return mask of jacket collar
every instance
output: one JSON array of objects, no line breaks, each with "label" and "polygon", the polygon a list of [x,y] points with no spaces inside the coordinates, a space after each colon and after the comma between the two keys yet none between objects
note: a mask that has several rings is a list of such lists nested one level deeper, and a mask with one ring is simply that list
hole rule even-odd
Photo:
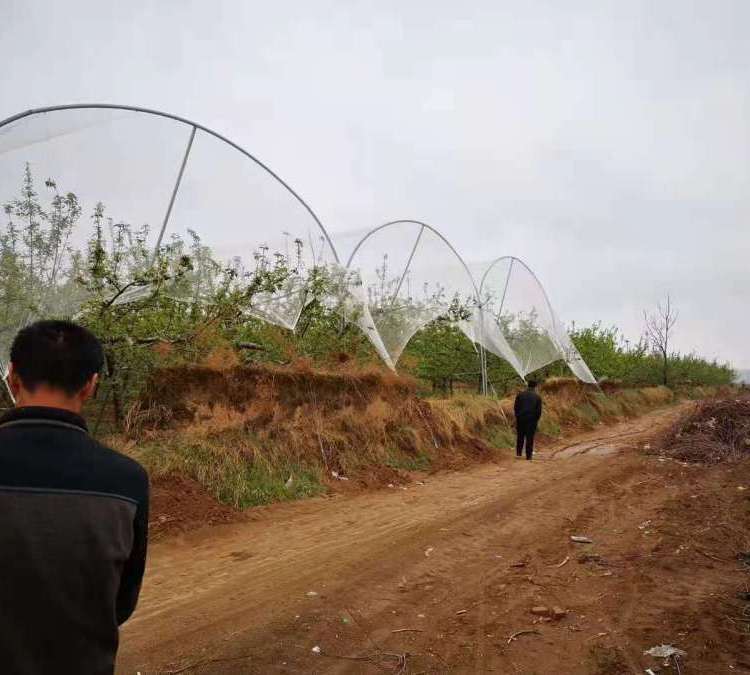
[{"label": "jacket collar", "polygon": [[22,422],[26,424],[36,422],[40,422],[44,424],[53,424],[57,423],[63,426],[74,426],[79,428],[83,431],[88,431],[87,425],[83,417],[67,410],[56,408],[36,406],[29,406],[15,408],[4,414],[0,419],[0,427],[9,423]]}]

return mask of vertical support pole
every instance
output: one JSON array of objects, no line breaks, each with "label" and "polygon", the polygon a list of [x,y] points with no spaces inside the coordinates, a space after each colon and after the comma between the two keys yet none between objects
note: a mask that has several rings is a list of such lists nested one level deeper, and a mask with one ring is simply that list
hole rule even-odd
[{"label": "vertical support pole", "polygon": [[[481,379],[482,394],[486,396],[489,394],[488,383],[488,377],[487,360],[486,351],[482,343],[480,343],[480,357]],[[481,316],[481,310],[480,312],[480,318]]]},{"label": "vertical support pole", "polygon": [[[482,388],[484,396],[489,394],[489,385],[487,361],[486,352],[483,346],[484,332],[484,324],[483,307],[481,297],[479,301],[480,321],[480,334],[481,338],[480,345],[480,360],[482,380]],[[502,312],[508,288],[514,261],[514,258],[511,258],[508,272],[506,278],[497,319],[501,319]]]},{"label": "vertical support pole", "polygon": [[[9,398],[13,405],[15,406],[16,402],[15,398],[11,390],[8,380],[8,375],[6,371],[2,377],[5,388]],[[4,366],[2,370],[7,370]]]},{"label": "vertical support pole", "polygon": [[484,345],[484,313],[480,287],[477,299],[477,306],[479,314],[479,337],[478,339],[479,347],[481,382],[481,391],[482,395],[488,395],[488,377],[486,351]]},{"label": "vertical support pole", "polygon": [[398,294],[409,271],[410,266],[425,228],[424,225],[422,225],[414,244],[395,291],[391,299],[391,307],[394,304]]},{"label": "vertical support pole", "polygon": [[512,270],[515,259],[511,257],[508,273],[506,279],[500,306],[498,313],[498,318],[501,319],[502,313],[503,308],[506,297]]},{"label": "vertical support pole", "polygon": [[175,184],[171,196],[158,238],[155,246],[153,260],[155,262],[169,221],[175,200],[184,172],[196,132],[196,127],[192,126],[190,135]]}]

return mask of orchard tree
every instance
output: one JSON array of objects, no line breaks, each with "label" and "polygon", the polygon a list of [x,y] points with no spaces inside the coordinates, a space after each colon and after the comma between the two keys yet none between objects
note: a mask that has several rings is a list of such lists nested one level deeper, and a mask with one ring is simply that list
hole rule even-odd
[{"label": "orchard tree", "polygon": [[670,351],[670,344],[674,327],[678,317],[678,312],[672,305],[670,296],[667,295],[665,303],[658,302],[656,312],[649,313],[644,310],[645,330],[645,336],[655,353],[659,355],[661,359],[662,384],[666,386],[668,382],[668,376]]}]

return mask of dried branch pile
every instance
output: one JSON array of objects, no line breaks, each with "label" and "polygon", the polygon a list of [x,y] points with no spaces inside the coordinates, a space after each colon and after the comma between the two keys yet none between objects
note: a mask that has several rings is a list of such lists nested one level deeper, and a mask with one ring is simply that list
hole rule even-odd
[{"label": "dried branch pile", "polygon": [[700,404],[692,411],[683,417],[667,432],[659,449],[660,454],[682,461],[706,464],[715,464],[721,462],[736,461],[744,457],[750,457],[750,398],[706,401]]}]

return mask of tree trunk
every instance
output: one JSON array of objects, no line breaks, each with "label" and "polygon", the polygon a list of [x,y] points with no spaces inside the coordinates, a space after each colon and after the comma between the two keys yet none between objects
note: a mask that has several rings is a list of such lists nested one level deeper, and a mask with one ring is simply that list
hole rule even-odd
[{"label": "tree trunk", "polygon": [[119,383],[114,379],[112,383],[113,407],[113,411],[115,424],[118,431],[122,430],[123,415],[122,408],[122,401],[120,387]]}]

